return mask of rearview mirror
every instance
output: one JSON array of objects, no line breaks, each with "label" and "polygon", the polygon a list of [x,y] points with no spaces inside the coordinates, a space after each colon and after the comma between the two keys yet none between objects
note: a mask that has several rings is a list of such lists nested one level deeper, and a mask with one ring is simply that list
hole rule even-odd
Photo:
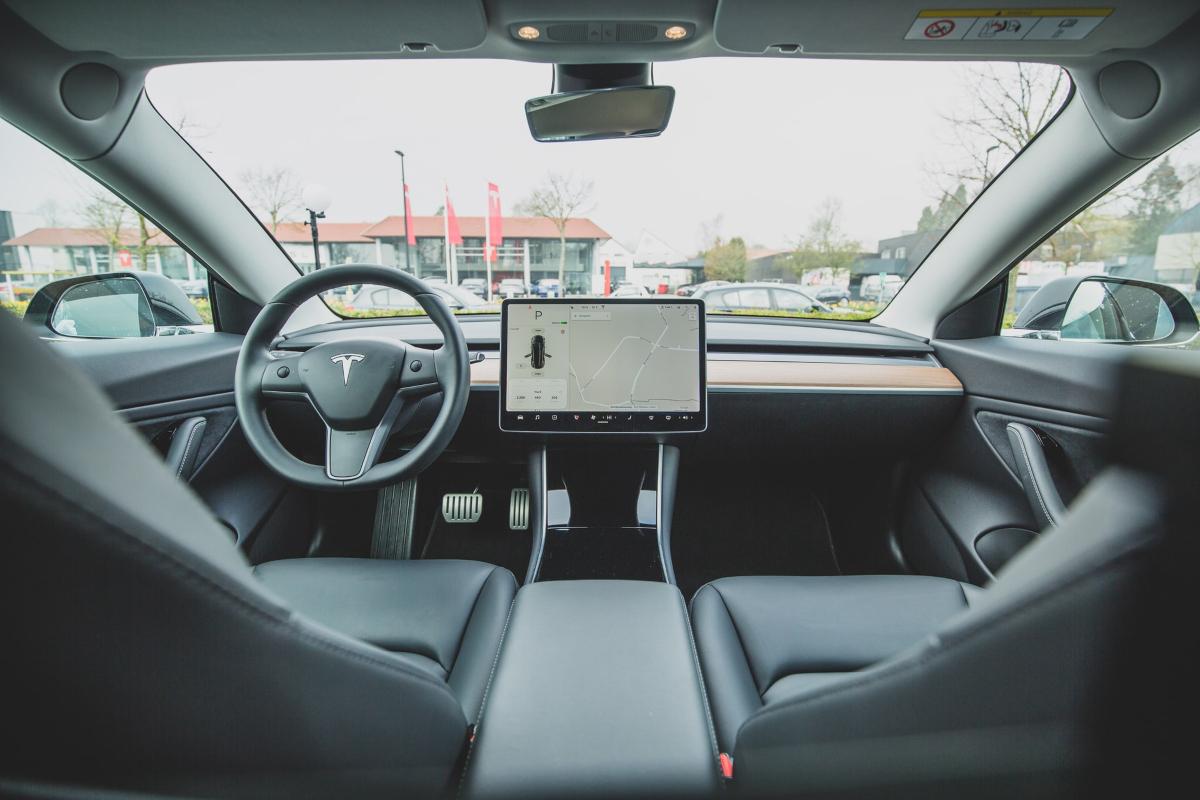
[{"label": "rearview mirror", "polygon": [[1080,281],[1067,302],[1058,331],[1058,339],[1069,340],[1138,343],[1168,343],[1185,341],[1195,337],[1200,328],[1195,311],[1185,296],[1173,287],[1162,284],[1108,276],[1093,276]]},{"label": "rearview mirror", "polygon": [[660,135],[669,122],[675,94],[673,86],[627,86],[561,93],[530,99],[524,105],[532,137],[539,142],[551,142],[650,137]]}]

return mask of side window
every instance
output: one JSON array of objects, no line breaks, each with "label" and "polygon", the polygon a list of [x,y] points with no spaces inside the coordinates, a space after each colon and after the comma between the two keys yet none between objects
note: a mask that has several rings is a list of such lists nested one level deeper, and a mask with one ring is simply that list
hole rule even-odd
[{"label": "side window", "polygon": [[207,270],[150,220],[65,160],[8,123],[0,120],[0,271],[0,306],[36,325],[44,337],[115,338],[194,334],[213,331]]},{"label": "side window", "polygon": [[1062,340],[1136,343],[1186,341],[1197,332],[1196,309],[1200,307],[1200,134],[1194,134],[1136,172],[1057,230],[1010,272],[1002,335]]},{"label": "side window", "polygon": [[740,301],[739,307],[747,309],[762,310],[767,310],[771,307],[769,291],[764,288],[752,288],[750,289],[742,289],[738,292]]},{"label": "side window", "polygon": [[774,289],[773,293],[775,297],[776,306],[779,310],[799,312],[805,312],[813,310],[813,302],[800,292],[782,289]]}]

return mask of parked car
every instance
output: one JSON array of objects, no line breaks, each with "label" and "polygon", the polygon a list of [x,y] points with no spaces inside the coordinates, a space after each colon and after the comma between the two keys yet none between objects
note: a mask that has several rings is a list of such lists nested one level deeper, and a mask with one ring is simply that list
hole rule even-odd
[{"label": "parked car", "polygon": [[[413,297],[400,290],[377,286],[366,285],[345,304],[348,311],[390,311],[419,313],[422,309]],[[427,282],[436,294],[440,296],[452,310],[482,310],[487,304],[472,292],[440,283]]]},{"label": "parked car", "polygon": [[631,283],[623,282],[618,285],[611,295],[614,297],[639,297],[648,296],[652,293],[645,287]]},{"label": "parked car", "polygon": [[549,298],[562,297],[564,293],[562,289],[562,285],[558,279],[541,279],[534,284],[533,292],[537,297]]},{"label": "parked car", "polygon": [[818,300],[829,305],[847,305],[850,299],[850,293],[847,287],[833,284],[819,286],[805,287],[805,290]]},{"label": "parked car", "polygon": [[697,290],[692,297],[704,300],[708,312],[768,311],[793,312],[833,312],[831,307],[793,286],[770,282],[756,282],[729,285]]},{"label": "parked car", "polygon": [[903,285],[905,280],[902,276],[889,274],[883,277],[882,290],[879,275],[868,275],[863,278],[858,292],[861,299],[884,304],[892,300]]},{"label": "parked car", "polygon": [[476,295],[477,297],[486,299],[487,293],[487,280],[480,278],[467,278],[460,281],[459,288]]},{"label": "parked car", "polygon": [[729,285],[730,281],[718,280],[706,281],[694,284],[686,284],[677,288],[676,294],[680,296],[691,296],[700,289],[705,288],[709,288],[717,286]]},{"label": "parked car", "polygon": [[527,293],[527,288],[523,281],[519,279],[502,279],[499,284],[496,293],[500,298],[507,299],[525,296]]}]

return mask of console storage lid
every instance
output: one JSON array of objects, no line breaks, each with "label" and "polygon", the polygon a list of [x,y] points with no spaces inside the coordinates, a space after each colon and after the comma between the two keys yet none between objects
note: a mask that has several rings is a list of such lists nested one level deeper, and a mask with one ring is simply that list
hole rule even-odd
[{"label": "console storage lid", "polygon": [[704,797],[719,791],[719,773],[715,741],[682,597],[674,586],[649,581],[579,581],[540,582],[523,587],[518,593],[467,763],[463,796],[474,798],[545,797]]}]

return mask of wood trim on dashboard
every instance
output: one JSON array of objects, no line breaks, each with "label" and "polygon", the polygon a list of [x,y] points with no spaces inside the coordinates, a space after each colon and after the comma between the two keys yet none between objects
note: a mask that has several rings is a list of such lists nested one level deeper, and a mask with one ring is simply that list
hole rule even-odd
[{"label": "wood trim on dashboard", "polygon": [[[823,362],[775,361],[710,359],[707,363],[708,388],[729,389],[819,390],[918,391],[961,393],[963,386],[950,369],[929,365]],[[471,366],[471,382],[473,386],[490,386],[499,385],[499,358],[488,358]]]}]

